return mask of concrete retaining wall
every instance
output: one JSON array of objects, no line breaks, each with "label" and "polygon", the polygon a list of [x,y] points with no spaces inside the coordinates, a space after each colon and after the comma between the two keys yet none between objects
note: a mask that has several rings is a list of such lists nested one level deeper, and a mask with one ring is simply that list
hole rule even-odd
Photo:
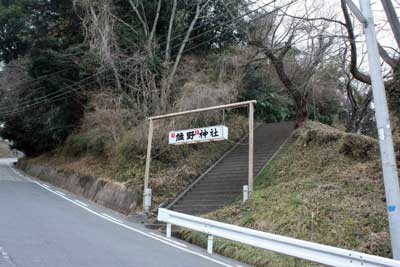
[{"label": "concrete retaining wall", "polygon": [[79,176],[71,174],[65,174],[58,171],[53,168],[30,163],[25,160],[20,160],[17,165],[18,168],[30,175],[71,192],[84,197],[101,205],[119,212],[126,215],[133,214],[141,201],[142,194],[139,190],[135,191],[130,190],[122,183],[100,179],[88,176]]}]

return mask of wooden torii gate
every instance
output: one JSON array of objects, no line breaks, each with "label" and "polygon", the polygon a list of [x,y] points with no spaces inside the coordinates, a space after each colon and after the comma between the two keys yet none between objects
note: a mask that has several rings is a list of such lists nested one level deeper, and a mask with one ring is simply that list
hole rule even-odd
[{"label": "wooden torii gate", "polygon": [[148,119],[149,123],[149,127],[147,148],[147,152],[145,170],[144,184],[143,203],[144,210],[146,213],[149,211],[151,204],[151,189],[148,187],[149,183],[150,168],[151,160],[151,156],[153,133],[153,127],[154,121],[169,118],[182,116],[191,114],[204,112],[217,110],[221,110],[244,107],[247,106],[248,108],[248,124],[249,130],[248,171],[248,192],[249,196],[252,196],[253,190],[254,169],[253,165],[254,151],[254,105],[257,103],[255,99],[250,101],[247,101],[216,106],[192,110],[185,111],[150,117]]}]

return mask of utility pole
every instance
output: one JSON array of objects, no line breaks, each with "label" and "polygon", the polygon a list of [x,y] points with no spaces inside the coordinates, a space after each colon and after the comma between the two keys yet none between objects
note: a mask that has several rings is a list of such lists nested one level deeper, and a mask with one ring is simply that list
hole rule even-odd
[{"label": "utility pole", "polygon": [[355,15],[363,25],[366,38],[369,65],[375,108],[375,113],[377,125],[381,158],[384,182],[388,216],[393,258],[400,261],[400,192],[396,161],[394,152],[388,107],[382,74],[381,70],[380,59],[377,40],[375,29],[374,20],[372,13],[370,0],[359,0],[361,11],[357,8],[351,0],[347,0],[347,4]]}]

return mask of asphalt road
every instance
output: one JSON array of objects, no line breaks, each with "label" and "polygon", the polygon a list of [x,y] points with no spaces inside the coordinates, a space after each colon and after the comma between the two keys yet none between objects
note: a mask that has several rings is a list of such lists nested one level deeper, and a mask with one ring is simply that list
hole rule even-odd
[{"label": "asphalt road", "polygon": [[69,193],[22,175],[10,166],[13,160],[0,159],[0,267],[103,267],[131,266],[135,267],[158,266],[169,267],[189,266],[198,267],[228,266],[236,267],[245,265],[216,255],[208,255],[204,250],[175,239],[170,240],[155,232],[150,231],[141,225],[126,221],[123,217],[109,210]]}]

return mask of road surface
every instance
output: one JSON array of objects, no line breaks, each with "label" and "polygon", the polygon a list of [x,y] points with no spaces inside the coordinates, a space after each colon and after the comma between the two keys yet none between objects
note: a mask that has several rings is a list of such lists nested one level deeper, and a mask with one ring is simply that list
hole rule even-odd
[{"label": "road surface", "polygon": [[189,266],[194,267],[199,266],[210,267],[219,266],[236,267],[245,265],[216,255],[209,256],[204,250],[175,239],[170,240],[158,233],[150,231],[141,225],[126,221],[124,218],[113,212],[72,194],[27,177],[12,168],[13,159],[0,159],[0,267],[110,267],[127,266],[138,267],[157,266],[170,267]]}]

